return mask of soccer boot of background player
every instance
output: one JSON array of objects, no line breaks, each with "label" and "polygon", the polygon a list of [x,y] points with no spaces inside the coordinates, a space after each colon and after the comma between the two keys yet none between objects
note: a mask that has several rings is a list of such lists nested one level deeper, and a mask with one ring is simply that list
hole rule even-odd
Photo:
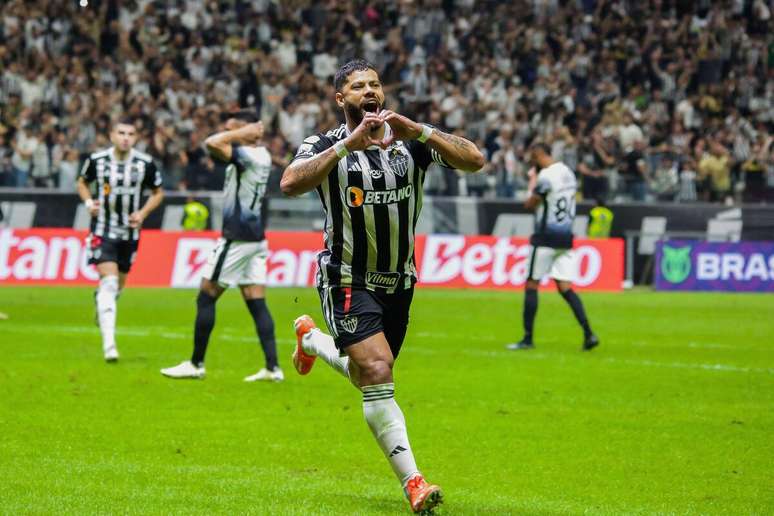
[{"label": "soccer boot of background player", "polygon": [[297,338],[297,344],[292,356],[292,362],[298,373],[302,375],[308,374],[311,370],[317,357],[304,349],[303,344],[305,335],[317,327],[309,315],[303,315],[294,320],[294,326]]},{"label": "soccer boot of background player", "polygon": [[427,483],[421,474],[416,474],[408,480],[404,488],[404,492],[410,503],[413,512],[419,514],[432,514],[434,508],[442,503],[443,494],[439,486]]},{"label": "soccer boot of background player", "polygon": [[279,382],[284,380],[284,374],[282,370],[278,365],[271,370],[264,368],[252,375],[245,377],[244,382],[266,381],[275,382]]},{"label": "soccer boot of background player", "polygon": [[519,350],[529,350],[534,349],[535,346],[530,338],[525,337],[518,342],[509,344],[506,345],[506,349],[514,351]]},{"label": "soccer boot of background player", "polygon": [[598,337],[595,334],[591,333],[589,335],[585,336],[582,348],[583,351],[589,351],[598,346],[600,342]]},{"label": "soccer boot of background player", "polygon": [[177,379],[201,379],[205,377],[205,368],[195,366],[189,359],[176,366],[159,370],[161,374],[167,377]]},{"label": "soccer boot of background player", "polygon": [[117,362],[119,358],[119,354],[115,345],[107,348],[103,350],[103,354],[105,362],[112,363]]}]

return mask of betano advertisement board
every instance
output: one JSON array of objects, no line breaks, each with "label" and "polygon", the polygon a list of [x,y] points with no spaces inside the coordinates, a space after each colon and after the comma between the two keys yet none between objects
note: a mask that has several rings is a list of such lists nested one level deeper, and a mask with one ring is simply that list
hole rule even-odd
[{"label": "betano advertisement board", "polygon": [[656,251],[656,263],[655,284],[657,290],[674,291],[717,291],[740,292],[774,292],[774,242],[709,242],[682,240],[672,240],[658,243]]},{"label": "betano advertisement board", "polygon": [[[417,235],[415,253],[420,285],[440,287],[511,289],[523,286],[527,272],[529,245],[526,239],[485,236],[439,235]],[[28,230],[0,229],[0,284],[36,284],[81,285],[93,284],[98,278],[96,271],[86,263],[85,231],[37,228]],[[128,285],[141,286],[197,288],[199,284],[202,269],[218,238],[217,232],[166,232],[146,229],[142,234],[137,257],[128,279]],[[268,284],[273,287],[290,286],[313,287],[316,268],[316,254],[322,247],[322,233],[302,232],[267,232],[270,250]],[[577,240],[575,249],[580,261],[576,285],[579,289],[613,291],[621,290],[624,263],[623,242],[619,239],[602,240]]]}]

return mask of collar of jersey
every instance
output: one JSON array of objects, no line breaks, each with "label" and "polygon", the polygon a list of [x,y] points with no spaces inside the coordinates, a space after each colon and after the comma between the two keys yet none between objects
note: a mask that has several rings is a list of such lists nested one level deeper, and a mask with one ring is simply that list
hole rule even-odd
[{"label": "collar of jersey", "polygon": [[128,152],[126,158],[122,161],[118,161],[118,160],[115,153],[115,146],[111,146],[109,152],[112,161],[115,161],[121,163],[126,163],[131,161],[132,156],[134,152],[133,148]]}]

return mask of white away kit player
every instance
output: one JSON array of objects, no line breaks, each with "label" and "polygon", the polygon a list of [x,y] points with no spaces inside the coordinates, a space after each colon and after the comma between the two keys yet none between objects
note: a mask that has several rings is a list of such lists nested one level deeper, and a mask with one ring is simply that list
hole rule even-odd
[{"label": "white away kit player", "polygon": [[215,304],[227,287],[232,285],[239,286],[246,306],[252,317],[265,358],[265,366],[256,373],[246,377],[244,381],[283,381],[284,375],[278,364],[273,320],[266,303],[265,290],[267,271],[268,244],[265,237],[266,205],[264,198],[272,164],[270,153],[264,146],[257,144],[263,135],[263,126],[253,111],[244,110],[225,114],[225,130],[209,137],[205,142],[208,151],[213,158],[228,163],[224,188],[223,235],[206,263],[197,300],[197,309],[194,333],[194,349],[191,359],[169,368],[162,369],[160,373],[171,378],[203,378],[205,374],[204,361],[210,335],[215,323]]},{"label": "white away kit player", "polygon": [[[575,174],[564,163],[555,161],[551,158],[550,149],[546,144],[539,142],[531,144],[528,152],[531,164],[529,190],[531,194],[525,203],[525,207],[536,210],[535,215],[536,229],[530,240],[532,247],[528,260],[528,271],[523,312],[524,337],[519,342],[507,345],[508,350],[533,350],[533,326],[538,304],[538,289],[540,281],[547,275],[554,279],[559,291],[572,310],[584,333],[583,350],[588,352],[600,343],[591,329],[581,300],[572,289],[572,283],[576,277],[578,264],[573,249],[573,237],[572,228],[575,215],[575,196],[578,189]],[[540,172],[535,174],[535,168]]]}]

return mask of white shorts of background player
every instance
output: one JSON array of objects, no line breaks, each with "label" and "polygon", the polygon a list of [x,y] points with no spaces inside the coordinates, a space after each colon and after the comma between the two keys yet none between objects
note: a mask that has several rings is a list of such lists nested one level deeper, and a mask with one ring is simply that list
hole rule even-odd
[{"label": "white shorts of background player", "polygon": [[203,277],[212,281],[224,287],[247,285],[266,285],[267,275],[268,241],[264,240],[259,242],[228,240],[220,238],[208,259],[203,271]]},{"label": "white shorts of background player", "polygon": [[556,249],[549,247],[544,247],[540,246],[531,248],[527,261],[528,270],[527,268],[528,279],[540,281],[547,275],[552,279],[560,281],[574,282],[577,276],[578,266],[576,255],[572,249]]}]

